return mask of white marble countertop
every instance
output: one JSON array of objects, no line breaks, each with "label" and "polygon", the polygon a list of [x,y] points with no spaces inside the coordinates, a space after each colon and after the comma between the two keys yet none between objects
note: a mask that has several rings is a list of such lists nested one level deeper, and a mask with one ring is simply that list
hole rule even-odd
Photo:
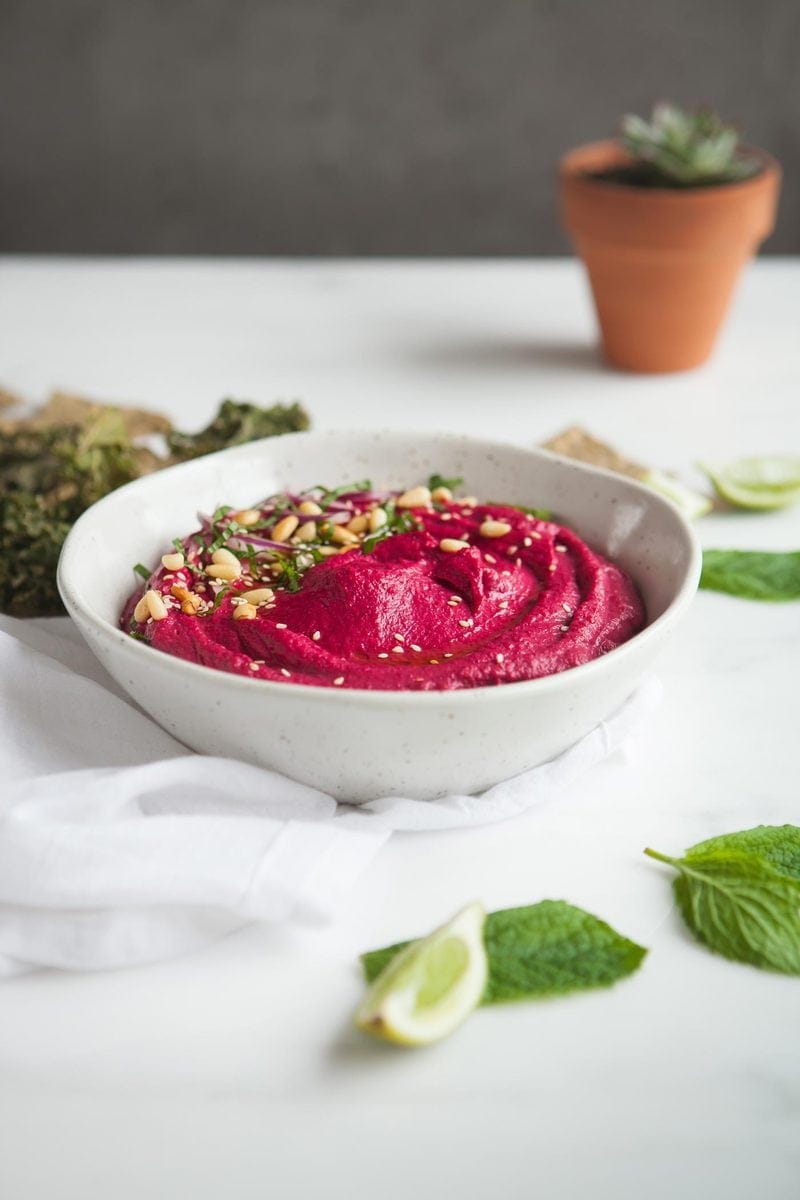
[{"label": "white marble countertop", "polygon": [[[672,907],[667,872],[641,855],[645,844],[673,853],[717,832],[800,819],[797,766],[800,605],[760,605],[702,592],[660,665],[665,699],[629,759],[609,761],[549,807],[502,825],[458,833],[398,837],[382,852],[330,928],[247,929],[201,953],[154,967],[94,976],[43,973],[13,980],[0,989],[0,1193],[5,1200],[184,1198],[439,1198],[534,1200],[796,1197],[800,1167],[800,982],[724,961],[694,943]],[[534,444],[576,421],[633,456],[698,481],[694,461],[800,449],[800,262],[765,260],[747,271],[715,359],[703,371],[672,377],[632,377],[605,370],[596,357],[592,316],[579,267],[569,262],[382,262],[132,261],[0,259],[0,384],[38,400],[53,386],[159,407],[188,428],[205,423],[222,395],[256,399],[302,397],[319,427],[452,429]],[[406,1052],[371,1044],[348,1026],[360,989],[357,952],[426,929],[478,896],[490,909],[559,896],[590,909],[652,950],[639,974],[607,991],[477,1012],[455,1036],[430,1050]],[[765,515],[714,515],[698,525],[704,545],[788,549],[800,546],[800,509]]]}]

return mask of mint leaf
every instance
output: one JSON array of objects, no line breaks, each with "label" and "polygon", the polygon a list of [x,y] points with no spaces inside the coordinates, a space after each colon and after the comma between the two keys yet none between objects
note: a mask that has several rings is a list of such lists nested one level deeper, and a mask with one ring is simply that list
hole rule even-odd
[{"label": "mint leaf", "polygon": [[686,852],[685,859],[690,862],[693,857],[704,857],[712,851],[742,853],[756,857],[764,861],[780,874],[800,882],[800,827],[787,824],[780,826],[758,826],[752,829],[717,836],[696,845]]},{"label": "mint leaf", "polygon": [[[489,965],[489,976],[481,1004],[489,1004],[562,994],[577,990],[608,986],[636,970],[647,952],[644,948],[625,938],[595,916],[564,901],[546,900],[534,905],[502,910],[488,915],[484,933]],[[360,957],[367,981],[371,983],[399,951],[410,943],[404,942],[366,953]]]},{"label": "mint leaf", "polygon": [[759,829],[725,836],[695,846],[681,859],[671,858],[649,849],[645,853],[674,867],[679,873],[673,884],[677,902],[684,919],[697,938],[713,950],[729,959],[788,974],[800,974],[800,879],[796,876],[798,848],[794,832],[767,832],[767,826]]},{"label": "mint leaf", "polygon": [[750,599],[775,602],[800,599],[800,551],[788,552],[766,552],[710,549],[704,551],[700,587]]}]

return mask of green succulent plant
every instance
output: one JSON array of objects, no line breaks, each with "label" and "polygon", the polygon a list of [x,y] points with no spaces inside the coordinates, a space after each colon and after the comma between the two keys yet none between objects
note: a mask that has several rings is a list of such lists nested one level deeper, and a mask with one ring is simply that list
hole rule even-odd
[{"label": "green succulent plant", "polygon": [[624,116],[621,129],[621,145],[634,159],[642,174],[642,181],[654,186],[685,187],[709,186],[740,181],[751,177],[760,170],[761,164],[754,156],[740,153],[738,132],[732,125],[726,125],[716,113],[707,109],[688,110],[670,103],[663,102],[656,105],[649,121],[634,115]]}]

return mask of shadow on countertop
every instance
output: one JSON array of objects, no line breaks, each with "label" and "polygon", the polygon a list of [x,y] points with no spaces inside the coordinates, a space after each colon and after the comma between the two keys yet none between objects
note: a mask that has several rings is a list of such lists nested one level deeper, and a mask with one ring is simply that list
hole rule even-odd
[{"label": "shadow on countertop", "polygon": [[540,369],[580,373],[607,373],[611,370],[602,357],[599,346],[589,343],[549,339],[499,340],[463,337],[457,340],[434,341],[404,346],[399,352],[407,363],[422,367],[475,372],[491,371],[524,372]]}]

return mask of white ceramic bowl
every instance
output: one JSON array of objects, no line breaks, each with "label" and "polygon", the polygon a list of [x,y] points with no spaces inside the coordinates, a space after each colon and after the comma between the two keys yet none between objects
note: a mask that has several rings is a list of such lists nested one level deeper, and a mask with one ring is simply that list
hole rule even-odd
[{"label": "white ceramic bowl", "polygon": [[[633,481],[541,451],[462,437],[384,433],[320,432],[282,436],[228,450],[138,480],[105,497],[79,519],[66,540],[59,566],[59,586],[64,602],[93,651],[116,681],[165,729],[198,752],[241,758],[279,771],[352,803],[394,794],[428,799],[447,793],[473,793],[549,759],[586,733],[630,695],[689,605],[698,583],[701,554],[693,531],[672,503]],[[629,572],[641,591],[647,610],[647,627],[627,643],[589,664],[537,680],[454,692],[390,692],[323,688],[254,680],[192,664],[159,652],[123,633],[116,625],[123,603],[136,584],[132,564],[155,562],[173,538],[197,527],[196,513],[227,503],[244,508],[271,492],[321,483],[331,486],[368,476],[377,487],[409,487],[435,473],[463,477],[469,493],[501,502],[542,506]]]}]

